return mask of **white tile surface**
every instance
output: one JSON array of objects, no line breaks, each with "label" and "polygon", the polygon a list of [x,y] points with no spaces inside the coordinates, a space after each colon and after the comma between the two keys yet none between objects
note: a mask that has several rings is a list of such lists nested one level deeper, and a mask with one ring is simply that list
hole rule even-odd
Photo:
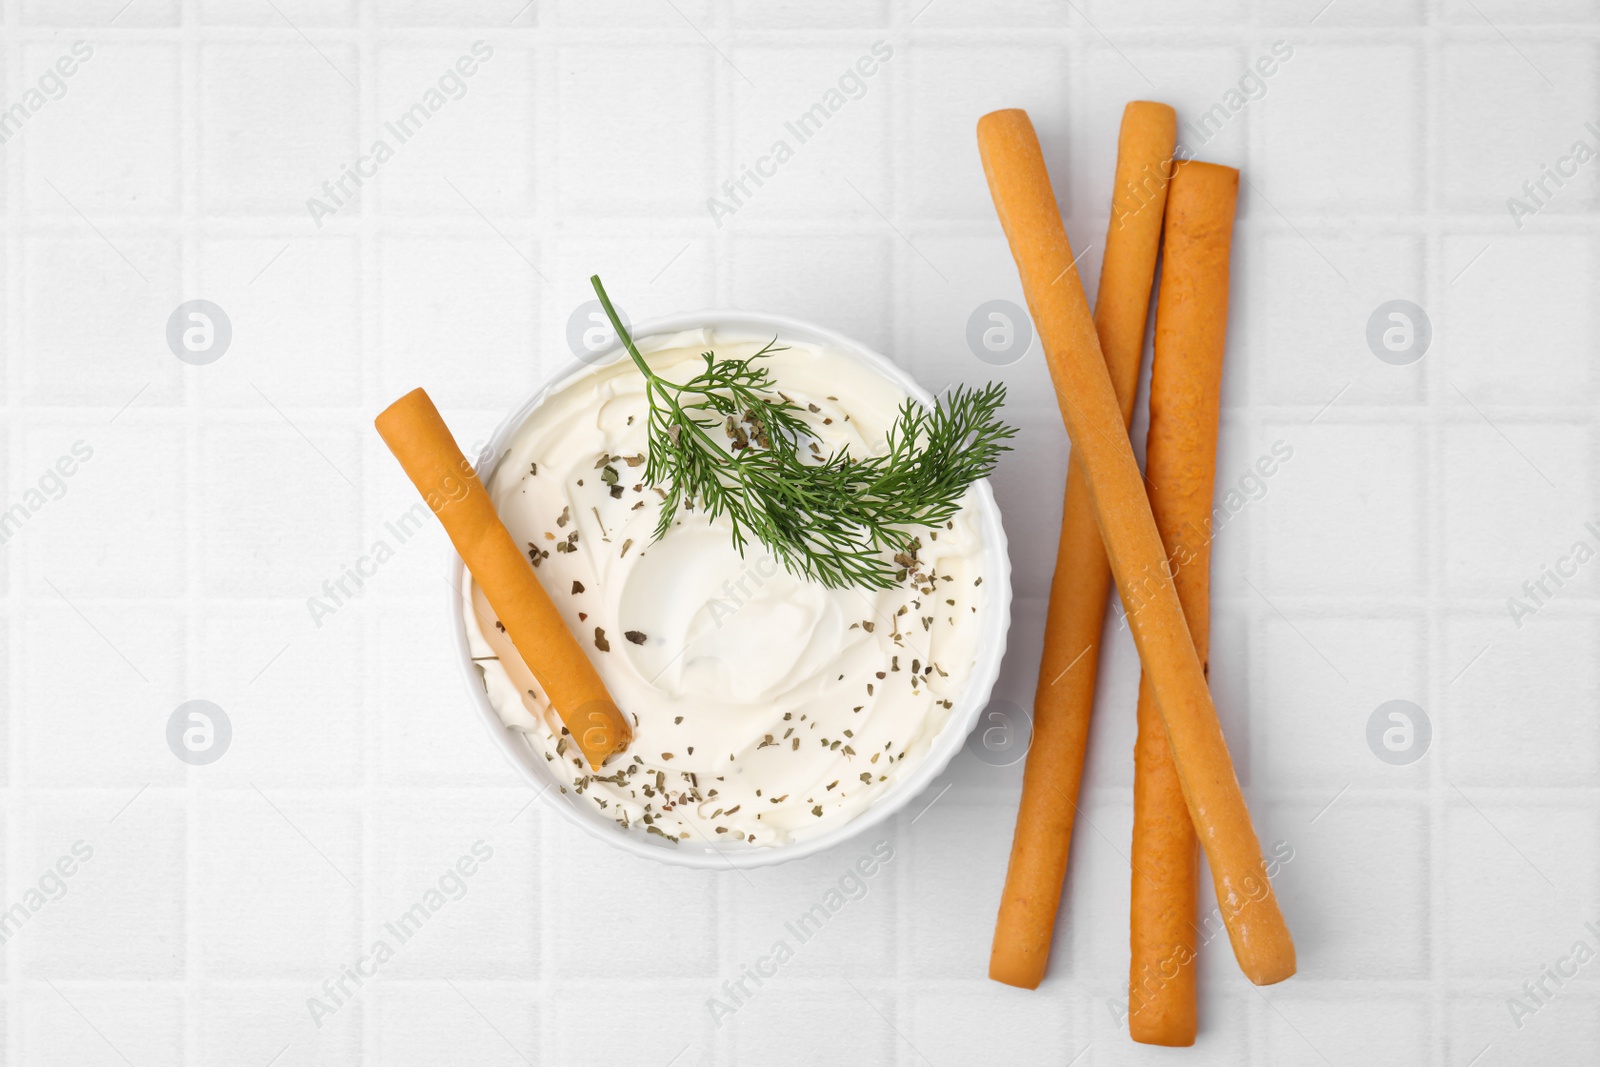
[{"label": "white tile surface", "polygon": [[[94,51],[0,148],[4,255],[0,257],[0,507],[42,500],[0,546],[0,905],[28,916],[0,945],[0,1062],[19,1064],[777,1064],[1156,1063],[1173,1057],[1131,1044],[1111,1009],[1125,982],[1134,654],[1126,630],[1108,627],[1096,725],[1050,978],[1038,994],[995,986],[983,976],[1021,773],[960,756],[922,802],[880,832],[895,858],[730,1019],[707,1009],[872,843],[749,874],[664,870],[606,849],[544,810],[472,721],[444,639],[443,536],[420,532],[328,618],[307,609],[415,500],[368,427],[384,402],[424,383],[469,444],[570,355],[566,324],[598,269],[633,318],[733,304],[813,318],[882,348],[929,386],[1003,379],[1024,444],[994,479],[1013,547],[1015,624],[997,695],[1025,705],[1033,689],[1067,451],[1038,343],[1004,369],[974,360],[964,338],[974,308],[1021,293],[985,189],[972,132],[982,111],[1022,105],[1034,116],[1090,290],[1099,268],[1119,111],[1133,97],[1173,102],[1201,156],[1243,168],[1218,485],[1237,505],[1214,541],[1212,685],[1262,838],[1295,849],[1278,877],[1302,972],[1284,987],[1252,991],[1219,938],[1202,950],[1199,1065],[1588,1063],[1600,1033],[1592,962],[1533,1005],[1521,988],[1583,943],[1600,951],[1600,690],[1598,561],[1557,583],[1544,574],[1593,534],[1597,160],[1586,163],[1519,226],[1506,205],[1593,132],[1600,11],[1591,0],[1094,2],[895,0],[851,3],[307,0],[9,0],[0,6],[3,105],[22,102],[78,39]],[[720,224],[709,207],[881,40],[893,54]],[[231,350],[209,367],[178,362],[164,343],[172,308],[191,297],[220,303],[234,327]],[[169,715],[188,699],[215,700],[231,718],[232,748],[209,767],[179,763],[164,742]],[[1431,721],[1431,748],[1409,766],[1380,762],[1365,742],[1369,717],[1391,699],[1414,701]],[[1392,367],[1368,349],[1368,317],[1393,298],[1423,306],[1434,338],[1420,362]],[[308,208],[433,88],[428,121],[319,224]],[[373,976],[353,979],[393,921],[435,890],[443,903]],[[1259,88],[1240,81],[1280,41],[1294,51]],[[94,450],[58,490],[48,473],[78,440]],[[494,52],[470,78],[439,80],[480,40]],[[1261,485],[1250,473],[1279,440],[1294,451]],[[450,873],[480,840],[494,853],[458,883]]]}]

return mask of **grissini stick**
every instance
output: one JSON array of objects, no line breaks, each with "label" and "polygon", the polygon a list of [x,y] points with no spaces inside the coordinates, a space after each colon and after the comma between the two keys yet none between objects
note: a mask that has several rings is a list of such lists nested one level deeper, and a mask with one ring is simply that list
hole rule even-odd
[{"label": "grissini stick", "polygon": [[[1190,161],[1178,164],[1170,183],[1163,241],[1164,262],[1157,314],[1146,455],[1146,477],[1152,510],[1175,574],[1174,580],[1196,652],[1204,667],[1208,659],[1210,527],[1229,292],[1229,262],[1239,174],[1234,168]],[[1195,954],[1198,874],[1197,844],[1149,678],[1141,678],[1138,700],[1131,860],[1129,1033],[1136,1042],[1172,1046],[1192,1045],[1197,1031]]]},{"label": "grissini stick", "polygon": [[597,770],[608,756],[625,748],[633,736],[630,723],[611,698],[599,676],[498,515],[487,492],[425,391],[419,387],[402,397],[375,418],[376,428],[445,530],[511,640],[593,769]]},{"label": "grissini stick", "polygon": [[1187,625],[1101,351],[1035,132],[1024,110],[1010,109],[987,114],[977,123],[980,153],[998,215],[1017,264],[1030,311],[1037,328],[1072,445],[1087,476],[1091,499],[1130,628],[1163,718],[1191,818],[1211,868],[1218,900],[1240,968],[1257,985],[1287,979],[1295,970],[1293,944],[1266,873],[1261,852]]},{"label": "grissini stick", "polygon": [[[1033,709],[1033,736],[1026,760],[1021,798],[992,947],[989,976],[998,982],[1036,989],[1045,973],[1067,865],[1095,693],[1099,652],[1111,573],[1081,467],[1074,454],[1069,460],[1060,533]],[[1152,286],[1160,244],[1163,209],[1176,138],[1176,116],[1171,106],[1137,100],[1127,105],[1121,124],[1111,212],[1095,308],[1095,326],[1126,429],[1134,406]]]}]

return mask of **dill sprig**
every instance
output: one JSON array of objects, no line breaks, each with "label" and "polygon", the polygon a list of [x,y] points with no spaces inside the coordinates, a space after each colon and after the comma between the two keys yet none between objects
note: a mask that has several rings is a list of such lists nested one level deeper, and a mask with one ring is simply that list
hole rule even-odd
[{"label": "dill sprig", "polygon": [[1005,386],[993,382],[979,389],[957,386],[930,411],[908,397],[886,435],[884,454],[856,458],[845,448],[823,455],[800,407],[777,389],[764,358],[783,349],[773,341],[749,358],[716,360],[712,351],[703,353],[704,368],[684,383],[670,381],[651,370],[621,322],[597,275],[590,279],[611,324],[647,384],[649,449],[644,479],[665,493],[654,538],[665,536],[681,508],[728,518],[733,542],[742,555],[751,537],[763,544],[789,572],[828,587],[893,588],[915,567],[920,530],[942,525],[953,517],[968,486],[989,474],[1017,431],[995,417],[1005,398]]}]

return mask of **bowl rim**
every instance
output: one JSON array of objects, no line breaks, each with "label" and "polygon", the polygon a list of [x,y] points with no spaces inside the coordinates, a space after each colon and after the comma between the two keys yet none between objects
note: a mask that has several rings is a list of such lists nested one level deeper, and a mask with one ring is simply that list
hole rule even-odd
[{"label": "bowl rim", "polygon": [[[988,478],[975,484],[984,543],[985,585],[990,587],[976,659],[968,684],[922,759],[911,771],[856,817],[827,832],[786,845],[724,850],[712,842],[694,851],[652,843],[582,810],[553,786],[558,784],[517,732],[503,724],[472,661],[462,601],[468,589],[463,561],[453,547],[447,548],[450,623],[456,659],[472,703],[499,753],[539,792],[535,796],[592,835],[629,854],[676,866],[700,869],[746,869],[780,864],[820,853],[859,836],[893,818],[934,781],[959,754],[997,682],[1008,639],[1013,595],[1008,547],[1000,510]],[[742,330],[776,334],[832,347],[867,364],[927,406],[934,398],[906,371],[879,352],[845,335],[787,315],[720,309],[712,309],[655,317],[630,328],[636,341],[693,330],[732,333]],[[546,376],[530,395],[503,418],[473,462],[478,477],[487,485],[499,466],[512,435],[553,391],[622,353],[620,344],[592,359],[572,359]]]}]

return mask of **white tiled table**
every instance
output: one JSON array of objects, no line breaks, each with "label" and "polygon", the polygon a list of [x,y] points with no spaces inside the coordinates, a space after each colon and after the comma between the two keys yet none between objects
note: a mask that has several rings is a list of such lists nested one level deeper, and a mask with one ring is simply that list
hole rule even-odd
[{"label": "white tiled table", "polygon": [[[1600,17],[1593,2],[1307,0],[668,2],[382,0],[7,0],[0,8],[5,106],[17,103],[81,39],[94,53],[5,143],[1,487],[26,513],[0,549],[5,907],[23,906],[1,950],[5,1060],[15,1064],[866,1063],[1528,1064],[1589,1062],[1600,1039],[1600,963],[1589,963],[1518,1020],[1507,1002],[1581,940],[1600,949],[1600,756],[1595,563],[1516,626],[1506,604],[1600,520],[1593,492],[1597,162],[1589,162],[1519,229],[1505,205],[1599,120]],[[1026,106],[1040,129],[1086,277],[1097,275],[1118,117],[1129,98],[1162,98],[1194,122],[1280,39],[1294,52],[1198,151],[1244,170],[1218,484],[1233,487],[1277,440],[1294,453],[1216,540],[1213,683],[1263,839],[1294,848],[1278,882],[1300,952],[1300,975],[1264,992],[1248,987],[1219,939],[1203,954],[1201,1039],[1187,1055],[1133,1047],[1110,1010],[1124,983],[1135,658],[1124,632],[1113,637],[1052,973],[1036,994],[1001,988],[983,977],[1020,774],[963,757],[883,835],[895,858],[747,1004],[719,1027],[706,1007],[874,842],[749,876],[670,870],[622,857],[545,813],[470,718],[445,636],[444,538],[432,528],[401,545],[354,600],[316,625],[307,606],[411,506],[414,494],[369,428],[371,415],[406,388],[426,384],[465,441],[481,440],[515,398],[570,358],[566,323],[596,270],[635,319],[702,306],[744,306],[819,320],[883,349],[930,386],[1002,376],[1023,443],[995,480],[1011,537],[1017,604],[1000,697],[1027,704],[1036,665],[1066,448],[1038,349],[998,372],[972,356],[964,332],[974,307],[1021,295],[982,182],[972,127],[986,109]],[[318,225],[305,206],[480,39],[494,54],[349,203]],[[893,56],[720,227],[705,206],[880,40]],[[480,840],[494,853],[421,930],[326,1018],[307,1007]],[[1366,344],[1367,317],[1389,299],[1414,300],[1432,319],[1433,347],[1409,367],[1380,363]],[[234,340],[217,363],[191,367],[167,351],[167,316],[192,297],[224,307]],[[1390,699],[1415,701],[1432,720],[1431,748],[1409,766],[1386,765],[1367,747],[1367,718]],[[217,763],[188,767],[167,749],[167,717],[192,698],[225,708],[234,739]],[[28,496],[77,441],[93,455]]]}]

